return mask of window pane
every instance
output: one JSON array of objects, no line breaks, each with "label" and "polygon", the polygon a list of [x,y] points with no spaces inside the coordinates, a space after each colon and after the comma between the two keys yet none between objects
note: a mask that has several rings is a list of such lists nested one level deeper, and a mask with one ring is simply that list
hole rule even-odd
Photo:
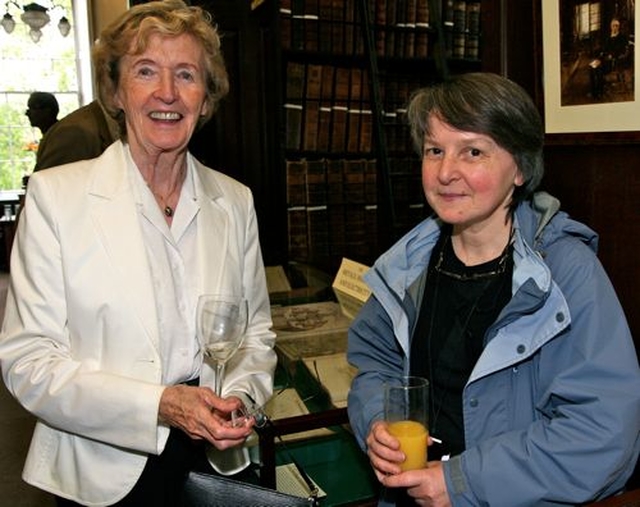
[{"label": "window pane", "polygon": [[[49,10],[51,20],[42,30],[42,36],[36,44],[29,35],[29,27],[20,19],[21,9],[11,3],[6,3],[15,23],[15,28],[10,35],[0,27],[0,64],[4,70],[0,75],[0,189],[13,189],[22,187],[22,177],[31,173],[35,162],[35,149],[41,136],[39,129],[31,127],[25,112],[29,95],[33,91],[45,91],[54,93],[60,105],[59,119],[79,107],[79,95],[73,13],[71,7],[71,0],[64,0],[55,3],[63,8],[54,7]],[[61,35],[57,26],[60,19],[64,14],[72,25],[72,30],[66,38]],[[40,2],[42,6],[53,5],[46,2]]]}]

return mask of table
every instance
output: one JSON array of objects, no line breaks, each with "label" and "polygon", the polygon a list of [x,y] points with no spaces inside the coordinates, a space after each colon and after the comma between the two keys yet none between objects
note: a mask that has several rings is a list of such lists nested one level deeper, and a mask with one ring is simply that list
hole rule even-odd
[{"label": "table", "polygon": [[[346,408],[334,408],[328,396],[300,360],[292,364],[281,358],[276,373],[274,392],[289,387],[294,387],[311,413],[273,420],[272,424],[258,430],[260,455],[260,484],[270,488],[276,487],[276,467],[296,460],[304,470],[328,495],[320,500],[321,506],[373,506],[377,504],[378,482],[365,454],[359,447],[349,427]],[[272,305],[287,306],[336,300],[331,287],[332,278],[308,266],[295,264],[286,267],[287,275],[293,274],[292,291],[270,294]],[[333,431],[329,434],[282,442],[279,437],[327,427]]]}]

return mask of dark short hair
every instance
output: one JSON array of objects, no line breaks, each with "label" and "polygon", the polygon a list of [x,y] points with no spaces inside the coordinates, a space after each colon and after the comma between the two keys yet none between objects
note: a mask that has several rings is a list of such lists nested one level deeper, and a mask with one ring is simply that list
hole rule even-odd
[{"label": "dark short hair", "polygon": [[31,93],[28,100],[27,104],[29,108],[34,108],[47,109],[51,111],[54,116],[57,116],[59,112],[59,106],[58,102],[56,98],[52,93],[46,92],[40,92],[36,91]]},{"label": "dark short hair", "polygon": [[204,49],[205,65],[205,80],[208,108],[206,115],[201,118],[200,125],[209,120],[219,102],[227,93],[229,88],[228,77],[221,50],[217,27],[213,25],[211,14],[198,6],[188,6],[181,0],[154,1],[137,5],[129,9],[104,29],[93,47],[92,55],[97,77],[97,89],[99,99],[109,114],[117,120],[120,126],[121,136],[126,137],[123,114],[114,104],[115,95],[119,85],[120,73],[119,65],[122,58],[132,50],[138,54],[145,50],[151,36],[156,34],[173,37],[189,33]]},{"label": "dark short hair", "polygon": [[543,123],[537,108],[528,94],[522,87],[510,80],[497,74],[479,72],[456,75],[440,83],[416,91],[411,97],[407,112],[413,143],[421,157],[425,138],[429,135],[430,127],[429,119],[432,114],[458,130],[477,133],[489,136],[499,145],[511,154],[523,176],[524,184],[514,189],[512,208],[530,195],[539,185],[544,173],[543,153],[544,135]]}]

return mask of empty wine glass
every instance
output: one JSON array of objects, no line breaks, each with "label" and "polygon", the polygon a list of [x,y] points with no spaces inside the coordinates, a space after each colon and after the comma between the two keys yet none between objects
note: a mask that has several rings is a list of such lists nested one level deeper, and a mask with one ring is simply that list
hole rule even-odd
[{"label": "empty wine glass", "polygon": [[226,363],[235,353],[241,345],[247,327],[248,313],[247,301],[239,296],[215,294],[207,294],[199,297],[197,309],[197,332],[204,354],[215,363],[215,393],[221,397],[223,377]]}]

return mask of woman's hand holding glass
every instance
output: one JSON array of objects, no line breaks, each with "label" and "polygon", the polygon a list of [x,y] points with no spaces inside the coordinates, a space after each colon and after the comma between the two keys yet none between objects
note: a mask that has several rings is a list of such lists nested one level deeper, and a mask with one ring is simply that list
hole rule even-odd
[{"label": "woman's hand holding glass", "polygon": [[[389,488],[405,488],[408,494],[416,501],[417,505],[428,505],[434,507],[447,507],[451,505],[449,499],[441,461],[428,462],[427,467],[414,470],[402,471],[402,463],[405,459],[405,455],[400,448],[400,441],[389,432],[388,422],[379,420],[372,424],[371,429],[367,437],[367,453],[374,471],[380,483]],[[432,445],[433,441],[429,436],[428,445]]]},{"label": "woman's hand holding glass", "polygon": [[179,428],[195,440],[206,440],[218,449],[223,450],[242,444],[251,433],[253,425],[253,421],[247,421],[247,424],[239,425],[234,423],[234,414],[243,409],[243,402],[238,398],[234,396],[224,399],[220,398],[208,387],[196,387],[183,385],[167,386],[163,392],[160,403],[159,416],[160,421],[171,426]]}]

